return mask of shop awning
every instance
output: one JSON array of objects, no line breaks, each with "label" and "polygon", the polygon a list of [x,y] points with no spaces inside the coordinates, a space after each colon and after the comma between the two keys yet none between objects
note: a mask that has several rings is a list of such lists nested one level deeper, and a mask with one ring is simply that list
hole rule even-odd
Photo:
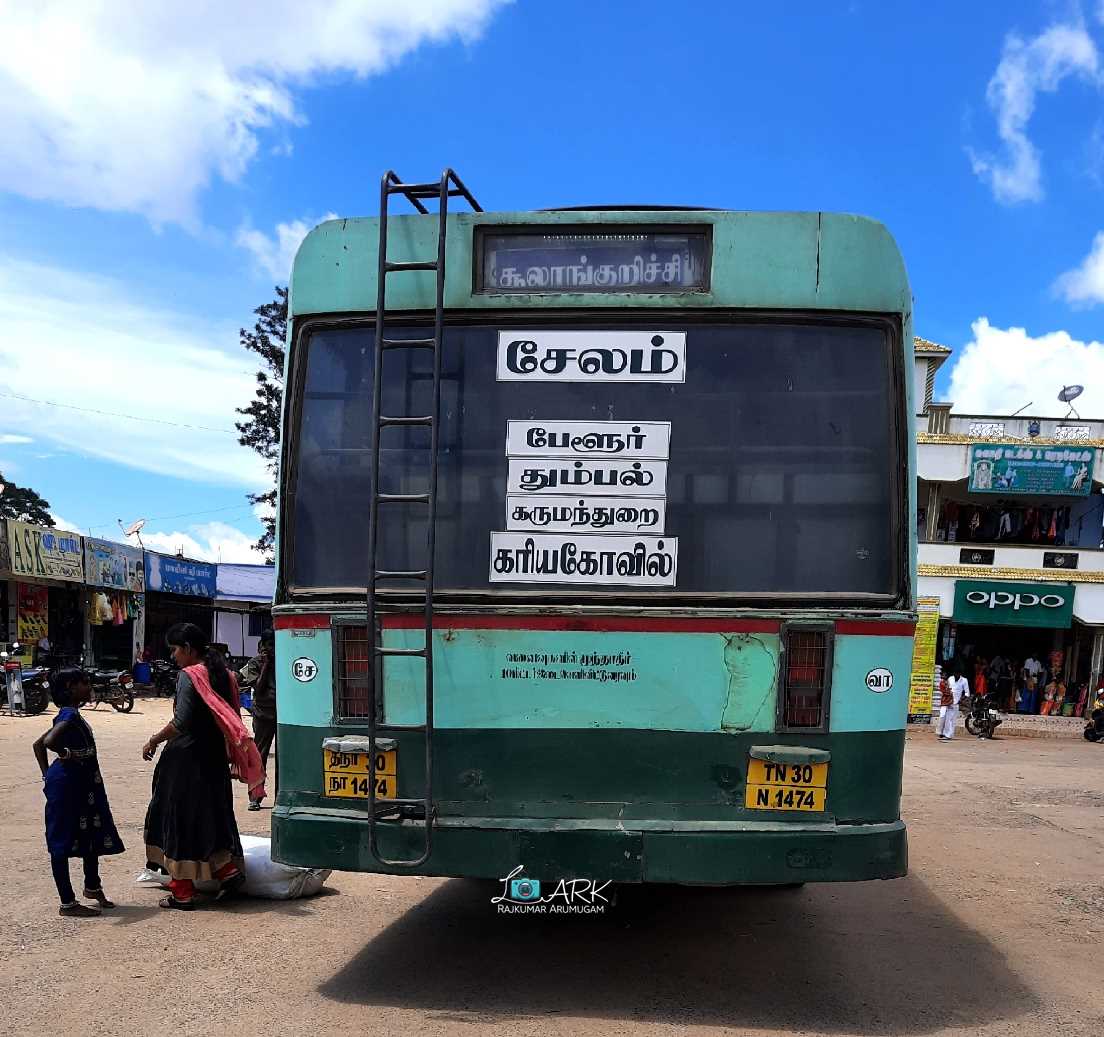
[{"label": "shop awning", "polygon": [[262,603],[272,603],[275,587],[275,570],[274,566],[218,563],[217,572],[217,584],[216,601],[244,601]]}]

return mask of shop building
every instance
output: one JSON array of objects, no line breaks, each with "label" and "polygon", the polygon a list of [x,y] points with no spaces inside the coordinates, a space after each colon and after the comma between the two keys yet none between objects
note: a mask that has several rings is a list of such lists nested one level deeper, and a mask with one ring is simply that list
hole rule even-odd
[{"label": "shop building", "polygon": [[19,642],[23,650],[18,656],[26,666],[39,661],[38,644],[48,638],[53,661],[79,664],[84,647],[81,593],[84,579],[83,539],[77,534],[62,530],[36,526],[14,520],[5,520],[0,525],[0,577],[6,581],[6,643]]},{"label": "shop building", "polygon": [[142,550],[127,545],[91,538],[84,538],[85,573],[84,608],[87,656],[93,665],[106,668],[130,668],[140,655],[145,642],[145,570]]},{"label": "shop building", "polygon": [[[938,344],[916,339],[918,596],[924,639],[918,635],[912,714],[931,713],[931,691],[940,670],[959,664],[974,689],[980,676],[1008,710],[1072,714],[1104,675],[1104,511],[1102,456],[1104,449],[1104,420],[1080,418],[1055,399],[1055,410],[1068,409],[1069,417],[952,414],[952,404],[932,402],[935,373],[952,351]],[[1043,666],[1037,686],[1029,689],[1022,679],[1023,663],[1031,656]]]},{"label": "shop building", "polygon": [[264,565],[218,563],[213,641],[225,645],[232,659],[245,661],[257,654],[260,635],[272,625],[271,610],[275,586],[275,567]]},{"label": "shop building", "polygon": [[152,659],[168,658],[169,651],[165,643],[165,637],[170,627],[181,622],[190,622],[197,626],[210,638],[213,631],[213,614],[217,583],[217,564],[146,551],[144,555],[146,596],[145,647]]}]

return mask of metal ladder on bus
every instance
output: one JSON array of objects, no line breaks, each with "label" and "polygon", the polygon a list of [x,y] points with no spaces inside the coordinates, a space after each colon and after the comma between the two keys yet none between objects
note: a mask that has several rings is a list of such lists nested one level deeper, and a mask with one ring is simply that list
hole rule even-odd
[{"label": "metal ladder on bus", "polygon": [[[368,532],[367,635],[372,648],[368,723],[372,765],[369,783],[369,850],[376,861],[388,867],[415,868],[426,862],[431,854],[435,808],[433,798],[434,677],[432,639],[440,395],[448,199],[462,197],[476,213],[483,210],[456,174],[447,168],[437,183],[405,183],[392,170],[384,174],[381,184],[376,320],[375,325],[369,527]],[[425,659],[425,773],[423,798],[387,800],[377,808],[374,766],[376,738],[386,659],[413,656]],[[381,432],[390,427],[428,427],[430,435],[427,493],[414,494],[381,493],[378,478]],[[433,337],[413,339],[387,339],[386,284],[389,275],[416,271],[435,271],[436,278]],[[432,351],[431,413],[423,415],[386,416],[381,413],[384,357],[392,350],[427,349]],[[382,633],[377,623],[377,584],[379,580],[411,581],[423,585],[424,640],[421,648],[385,648]],[[393,509],[424,505],[427,519],[426,562],[422,570],[381,569],[378,557],[380,505]],[[438,203],[438,236],[436,261],[390,262],[387,254],[389,203],[393,195],[403,195],[421,215],[431,215],[422,201],[436,199]],[[377,825],[381,817],[397,812],[401,818],[424,819],[423,853],[415,859],[389,859],[380,854]]]}]

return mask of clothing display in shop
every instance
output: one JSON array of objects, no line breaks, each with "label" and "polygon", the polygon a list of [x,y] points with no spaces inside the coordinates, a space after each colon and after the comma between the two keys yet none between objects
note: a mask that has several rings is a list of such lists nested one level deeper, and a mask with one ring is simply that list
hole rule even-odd
[{"label": "clothing display in shop", "polygon": [[989,543],[1002,542],[1030,544],[1045,543],[1061,546],[1066,544],[1071,524],[1071,506],[1022,507],[1003,502],[993,505],[960,504],[954,501],[945,501],[939,513],[936,539],[945,542],[964,541]]},{"label": "clothing display in shop", "polygon": [[110,595],[103,592],[96,592],[91,595],[89,603],[88,620],[90,626],[102,626],[109,625],[120,626],[141,616],[144,600],[143,596],[124,593],[114,593]]}]

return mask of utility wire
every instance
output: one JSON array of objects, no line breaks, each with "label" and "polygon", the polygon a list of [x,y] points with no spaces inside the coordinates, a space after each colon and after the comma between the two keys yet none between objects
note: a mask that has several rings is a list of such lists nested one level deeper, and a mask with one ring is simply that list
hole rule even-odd
[{"label": "utility wire", "polygon": [[239,435],[238,431],[223,428],[195,425],[101,410],[34,398],[12,393],[0,392],[0,397],[28,402],[41,405],[123,419],[189,429],[215,432],[233,435]]}]

